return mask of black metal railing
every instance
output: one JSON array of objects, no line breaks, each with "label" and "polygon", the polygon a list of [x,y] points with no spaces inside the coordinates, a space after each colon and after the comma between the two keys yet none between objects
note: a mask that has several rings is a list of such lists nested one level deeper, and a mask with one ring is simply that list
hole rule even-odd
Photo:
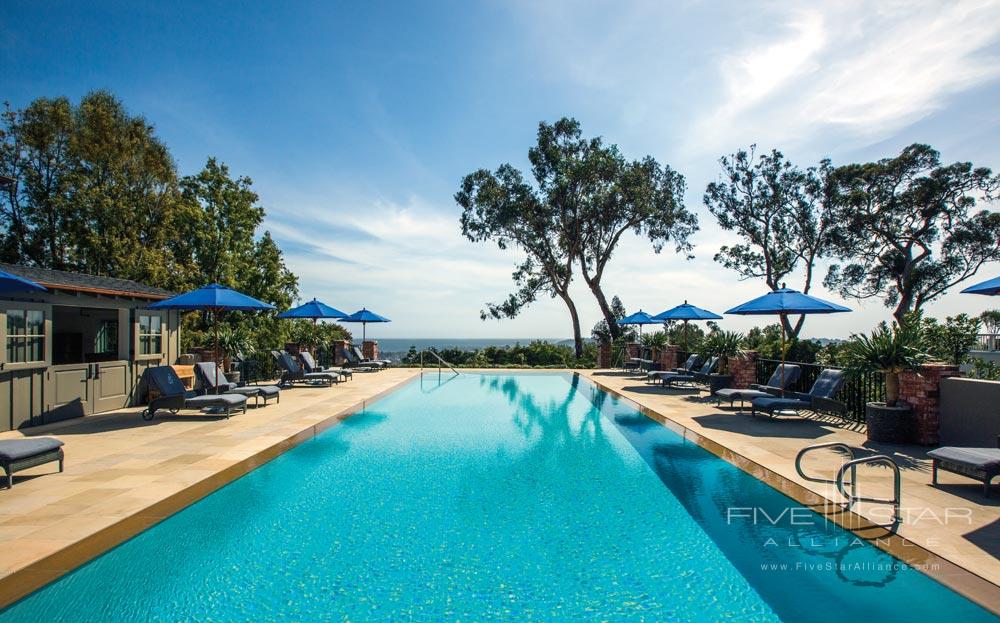
[{"label": "black metal railing", "polygon": [[996,351],[1000,350],[1000,334],[990,333],[978,334],[976,344],[972,350],[983,351]]},{"label": "black metal railing", "polygon": [[[846,404],[846,419],[856,422],[863,422],[865,418],[865,406],[867,402],[884,400],[884,379],[881,373],[849,374],[843,387],[835,399]],[[800,378],[788,388],[795,392],[807,393],[823,369],[842,369],[835,366],[823,366],[818,364],[789,361],[785,363],[799,365],[801,372]],[[756,378],[758,384],[766,384],[780,363],[780,360],[758,358],[756,364]]]}]

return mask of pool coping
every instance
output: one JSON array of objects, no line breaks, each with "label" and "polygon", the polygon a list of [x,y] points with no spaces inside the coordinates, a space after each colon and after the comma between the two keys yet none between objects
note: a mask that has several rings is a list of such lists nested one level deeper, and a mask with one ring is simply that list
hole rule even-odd
[{"label": "pool coping", "polygon": [[0,611],[134,537],[297,446],[336,426],[349,417],[364,410],[368,404],[384,397],[415,381],[420,376],[410,376],[387,388],[361,400],[314,424],[280,441],[156,502],[141,510],[78,540],[62,549],[12,572],[0,581]]},{"label": "pool coping", "polygon": [[684,425],[581,372],[572,372],[601,390],[628,403],[639,412],[751,476],[758,479],[802,505],[813,510],[840,527],[875,546],[994,614],[1000,616],[1000,586],[904,537],[891,533],[859,514],[842,508],[842,504],[808,488],[741,454],[708,438]]}]

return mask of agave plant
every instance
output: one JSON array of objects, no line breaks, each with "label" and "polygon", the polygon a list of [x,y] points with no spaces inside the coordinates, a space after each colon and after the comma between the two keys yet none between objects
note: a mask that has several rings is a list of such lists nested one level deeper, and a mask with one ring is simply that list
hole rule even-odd
[{"label": "agave plant", "polygon": [[731,358],[741,356],[745,353],[744,347],[745,341],[745,337],[742,333],[729,331],[717,331],[710,334],[705,340],[703,344],[703,349],[708,355],[712,356],[719,357],[719,372],[724,375],[729,373]]},{"label": "agave plant", "polygon": [[904,371],[916,369],[931,358],[926,349],[924,331],[917,319],[890,326],[883,322],[868,335],[861,334],[853,335],[851,341],[845,346],[845,359],[851,373],[881,372],[884,376],[885,400],[886,406],[896,406],[899,398],[899,374]]},{"label": "agave plant", "polygon": [[233,325],[224,324],[219,328],[218,339],[219,347],[225,357],[240,353],[249,353],[253,350],[250,333],[246,327],[242,325]]},{"label": "agave plant", "polygon": [[640,339],[642,346],[649,348],[661,349],[668,345],[669,342],[667,334],[663,331],[658,331],[646,334],[643,334]]}]

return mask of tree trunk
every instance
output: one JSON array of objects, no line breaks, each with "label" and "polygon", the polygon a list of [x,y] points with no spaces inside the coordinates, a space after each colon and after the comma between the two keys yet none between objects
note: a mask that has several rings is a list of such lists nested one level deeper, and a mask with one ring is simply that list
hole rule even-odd
[{"label": "tree trunk", "polygon": [[567,292],[559,292],[559,295],[566,305],[570,313],[573,327],[573,335],[575,355],[579,359],[583,354],[583,346],[580,323],[578,313],[575,304],[572,300]]},{"label": "tree trunk", "polygon": [[581,272],[583,277],[596,299],[606,322],[613,341],[615,341],[621,337],[622,333],[621,328],[618,324],[613,312],[610,307],[600,285],[599,278],[592,277],[586,269],[582,268]]},{"label": "tree trunk", "polygon": [[892,371],[885,371],[885,401],[887,406],[896,406],[899,398],[899,373]]},{"label": "tree trunk", "polygon": [[796,341],[804,323],[805,316],[801,314],[794,324],[790,321],[787,315],[780,315],[780,321],[785,331],[788,341]]}]

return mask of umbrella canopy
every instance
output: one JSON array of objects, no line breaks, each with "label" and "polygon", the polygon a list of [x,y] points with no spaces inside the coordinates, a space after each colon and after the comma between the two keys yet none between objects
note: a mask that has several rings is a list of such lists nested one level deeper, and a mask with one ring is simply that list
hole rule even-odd
[{"label": "umbrella canopy", "polygon": [[180,310],[200,310],[223,311],[229,310],[244,311],[274,310],[274,306],[218,284],[210,284],[194,290],[151,304],[149,309]]},{"label": "umbrella canopy", "polygon": [[325,304],[314,298],[314,299],[298,307],[282,312],[277,315],[278,318],[323,319],[337,319],[346,317],[347,314]]},{"label": "umbrella canopy", "polygon": [[652,324],[660,324],[661,321],[655,319],[647,313],[641,310],[640,310],[617,321],[618,325],[638,325],[640,328],[640,333],[641,335],[643,325]]},{"label": "umbrella canopy", "polygon": [[690,304],[685,299],[684,303],[654,316],[653,318],[660,321],[681,320],[685,321],[694,320],[708,320],[721,319],[722,316]]},{"label": "umbrella canopy", "polygon": [[219,337],[218,318],[221,312],[232,310],[237,311],[254,311],[273,310],[274,306],[216,283],[213,283],[180,295],[151,304],[149,309],[174,310],[205,310],[213,312],[214,337],[214,355],[216,366],[216,386],[218,386],[219,364]]},{"label": "umbrella canopy", "polygon": [[992,296],[1000,294],[1000,276],[971,286],[970,286],[962,290],[961,293],[976,294]]},{"label": "umbrella canopy", "polygon": [[363,327],[363,342],[366,338],[366,327],[367,323],[384,323],[391,322],[391,320],[368,310],[365,307],[360,310],[347,316],[341,318],[340,321],[346,323],[361,323]]},{"label": "umbrella canopy", "polygon": [[783,287],[737,306],[725,312],[726,314],[749,315],[786,315],[819,314],[843,312],[851,312],[849,308]]},{"label": "umbrella canopy", "polygon": [[0,293],[24,292],[39,291],[47,291],[46,288],[35,282],[5,271],[0,271]]},{"label": "umbrella canopy", "polygon": [[721,319],[722,316],[690,304],[686,300],[682,304],[653,316],[654,319],[665,322],[668,321],[681,320],[684,324],[683,330],[684,344],[684,350],[688,349],[689,345],[687,324],[691,320],[710,320]]},{"label": "umbrella canopy", "polygon": [[[851,311],[849,308],[783,287],[739,305],[725,312],[729,314],[744,315],[777,315],[783,317],[789,315],[818,314],[825,314]],[[782,377],[781,384],[784,389],[785,337],[784,322],[781,322],[781,345]]]}]

